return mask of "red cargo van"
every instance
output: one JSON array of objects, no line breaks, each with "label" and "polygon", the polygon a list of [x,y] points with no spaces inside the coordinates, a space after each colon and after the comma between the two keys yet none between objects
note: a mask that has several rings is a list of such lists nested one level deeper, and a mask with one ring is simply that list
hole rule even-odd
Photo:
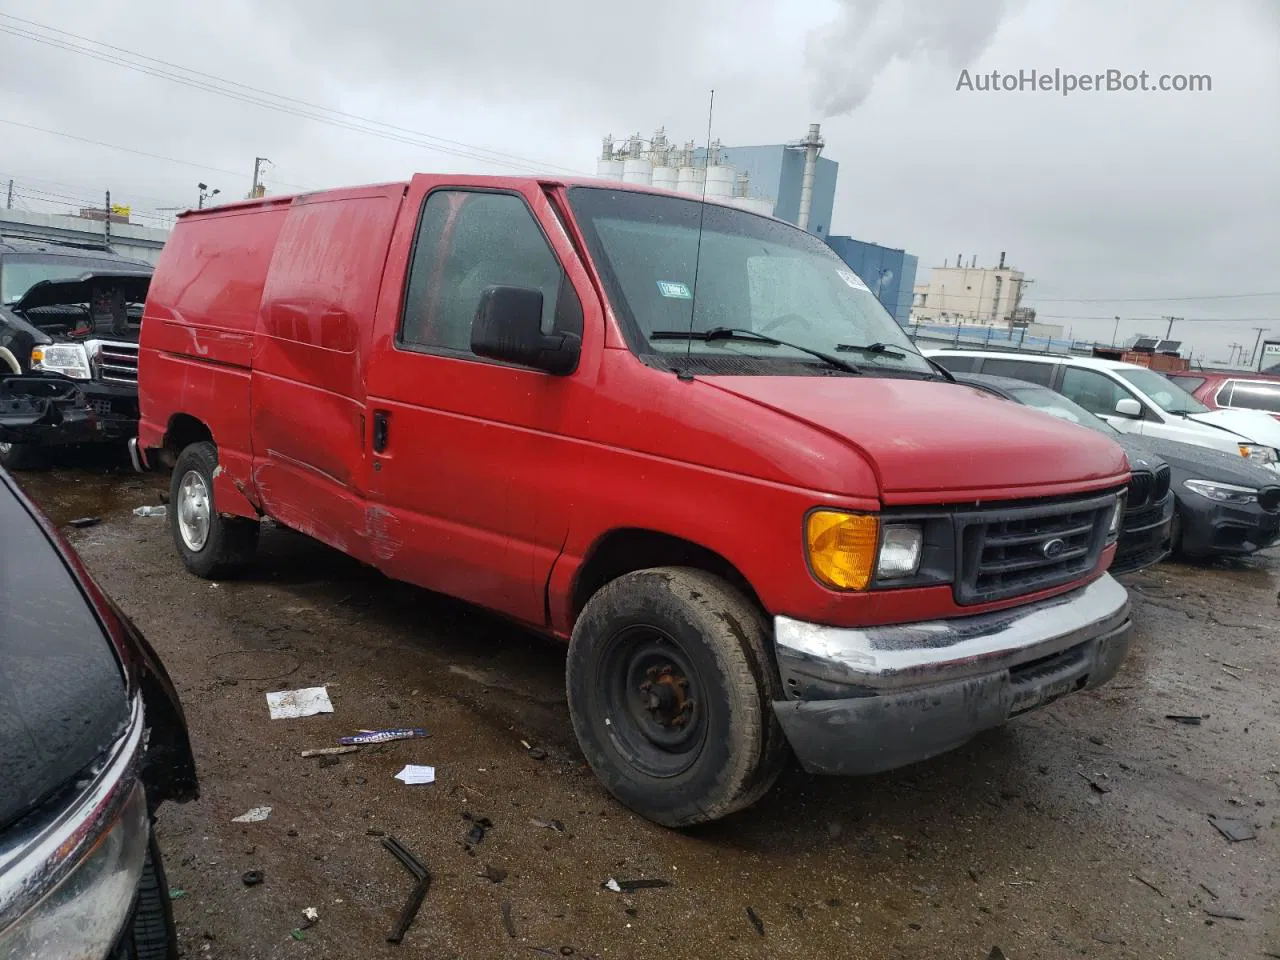
[{"label": "red cargo van", "polygon": [[1112,441],[956,384],[917,352],[865,285],[818,239],[788,224],[724,205],[602,182],[417,175],[409,182],[246,202],[183,215],[165,248],[150,288],[141,337],[139,459],[173,466],[171,520],[176,551],[197,576],[223,576],[251,559],[261,518],[270,517],[401,579],[481,605],[568,641],[567,694],[576,735],[590,764],[620,801],[661,824],[684,825],[721,817],[764,795],[791,749],[808,771],[856,775],[889,769],[951,749],[1017,714],[1112,677],[1128,648],[1128,596],[1109,574],[1128,463]]}]

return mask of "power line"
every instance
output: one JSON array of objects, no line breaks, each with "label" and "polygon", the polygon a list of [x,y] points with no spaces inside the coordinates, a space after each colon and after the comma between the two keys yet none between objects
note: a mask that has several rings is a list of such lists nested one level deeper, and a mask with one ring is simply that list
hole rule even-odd
[{"label": "power line", "polygon": [[[392,141],[474,160],[492,165],[523,168],[533,172],[554,168],[575,173],[579,171],[512,154],[451,140],[353,114],[188,68],[43,24],[6,14],[0,14],[4,19],[33,26],[58,36],[47,36],[17,27],[0,25],[0,31],[22,38],[239,101]],[[62,39],[68,37],[123,54],[118,56]]]}]

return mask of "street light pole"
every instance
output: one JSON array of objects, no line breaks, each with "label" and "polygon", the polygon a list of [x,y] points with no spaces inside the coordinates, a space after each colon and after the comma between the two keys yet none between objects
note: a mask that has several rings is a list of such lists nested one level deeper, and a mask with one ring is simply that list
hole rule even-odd
[{"label": "street light pole", "polygon": [[1266,328],[1261,327],[1253,328],[1258,333],[1255,342],[1255,346],[1250,357],[1249,367],[1256,370],[1261,358],[1258,355],[1258,350],[1262,334],[1265,332]]}]

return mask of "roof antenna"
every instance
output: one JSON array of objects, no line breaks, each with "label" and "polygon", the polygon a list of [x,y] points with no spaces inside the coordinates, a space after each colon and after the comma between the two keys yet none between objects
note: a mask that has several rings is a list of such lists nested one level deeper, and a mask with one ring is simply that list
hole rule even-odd
[{"label": "roof antenna", "polygon": [[[711,89],[709,102],[704,173],[700,202],[698,235],[695,256],[695,269],[691,294],[689,336],[686,342],[686,361],[690,359],[693,339],[692,335],[696,314],[696,301],[698,289],[698,279],[700,264],[700,252],[705,218],[707,187],[707,174],[710,168],[711,156],[711,138],[714,103],[714,89]],[[681,376],[682,379],[692,379],[692,375],[686,369]]]}]

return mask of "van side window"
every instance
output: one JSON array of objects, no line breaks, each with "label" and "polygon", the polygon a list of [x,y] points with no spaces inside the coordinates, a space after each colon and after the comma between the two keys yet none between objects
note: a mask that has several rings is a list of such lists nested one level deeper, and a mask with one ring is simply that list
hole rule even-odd
[{"label": "van side window", "polygon": [[424,205],[413,248],[398,342],[432,351],[470,355],[471,327],[482,295],[490,286],[515,286],[540,290],[543,295],[542,331],[562,330],[582,334],[582,308],[575,292],[523,198],[511,194],[454,190],[432,191]]},{"label": "van side window", "polygon": [[1120,399],[1138,399],[1121,385],[1107,376],[1092,370],[1068,366],[1064,372],[1063,380],[1060,392],[1093,414],[1100,416],[1115,415],[1116,405]]},{"label": "van side window", "polygon": [[955,373],[964,373],[973,372],[977,364],[978,358],[966,356],[954,355],[942,353],[931,358],[949,371]]},{"label": "van side window", "polygon": [[1050,387],[1056,364],[1048,362],[1024,361],[988,357],[983,359],[981,372],[986,375],[1007,377]]},{"label": "van side window", "polygon": [[1219,405],[1231,407],[1265,411],[1271,413],[1280,413],[1280,384],[1270,384],[1257,382],[1231,381],[1233,387],[1225,403],[1219,398]]}]

